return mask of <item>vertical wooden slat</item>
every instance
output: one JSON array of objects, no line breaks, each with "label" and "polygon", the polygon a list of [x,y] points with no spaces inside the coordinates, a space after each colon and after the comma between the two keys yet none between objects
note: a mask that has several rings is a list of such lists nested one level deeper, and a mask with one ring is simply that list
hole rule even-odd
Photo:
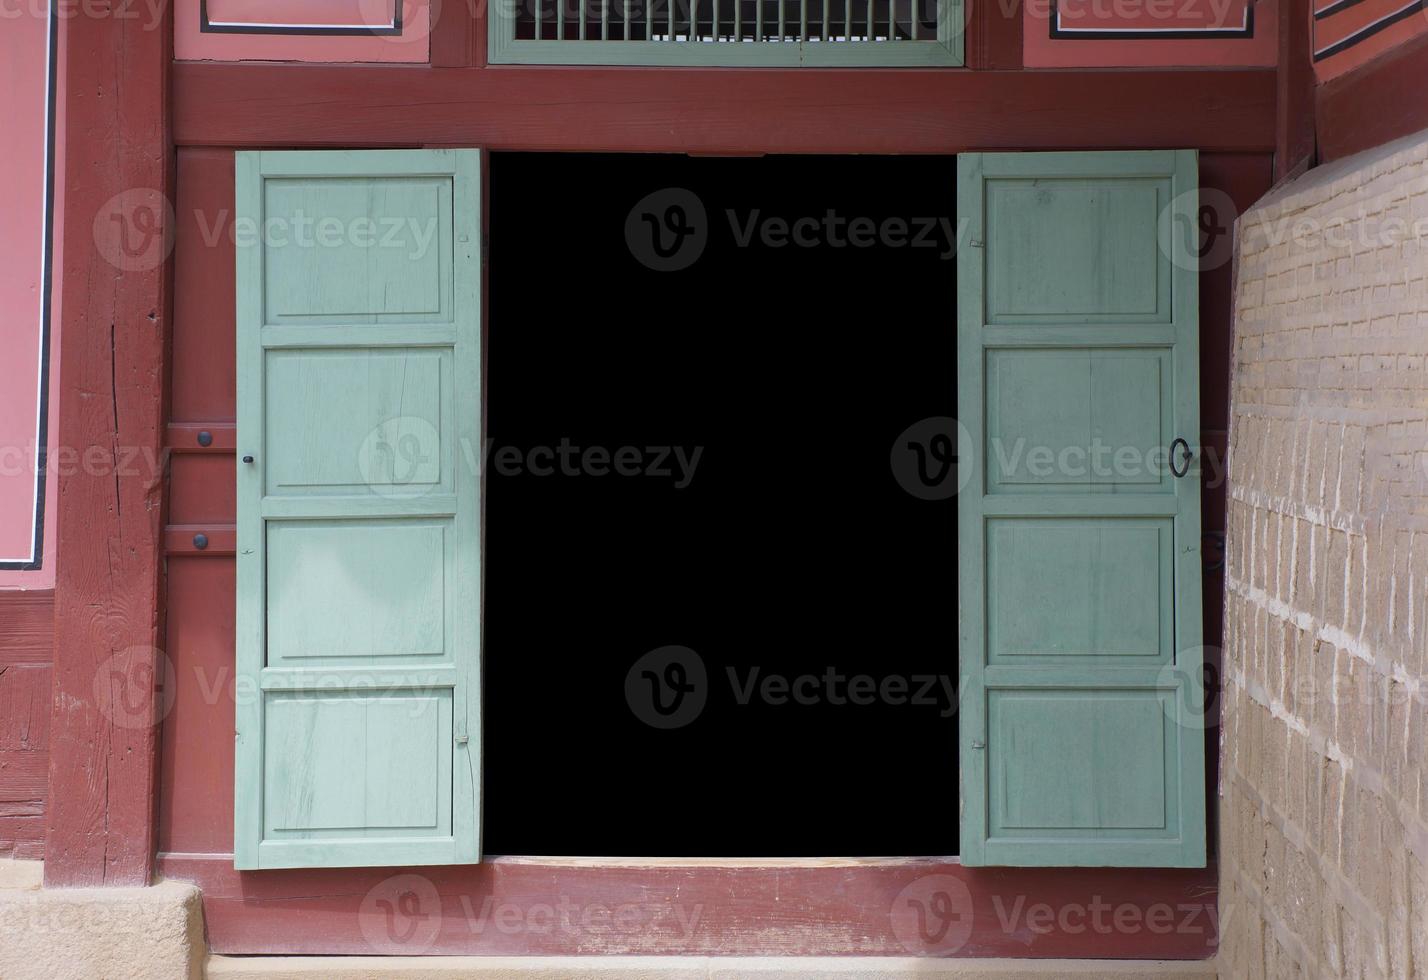
[{"label": "vertical wooden slat", "polygon": [[[58,475],[54,658],[43,876],[47,887],[144,886],[153,878],[156,838],[159,696],[166,658],[159,648],[164,572],[161,550],[167,479],[148,465],[125,467],[125,458],[162,460],[170,305],[170,264],[161,254],[138,269],[118,269],[112,256],[128,257],[126,232],[139,227],[171,233],[165,210],[174,197],[173,146],[170,129],[173,4],[161,4],[153,17],[58,15],[65,58],[60,69],[65,152],[58,166],[66,194],[59,232],[63,242],[57,354],[64,383],[59,396],[59,446],[102,448],[105,464],[62,468]],[[115,717],[115,697],[125,698],[124,716],[139,723],[120,724]]]},{"label": "vertical wooden slat", "polygon": [[808,11],[808,0],[799,0],[800,13],[799,36],[800,43],[805,42],[808,37],[808,21],[807,17]]},{"label": "vertical wooden slat", "polygon": [[830,2],[830,0],[823,0],[821,39],[825,41],[829,40]]},{"label": "vertical wooden slat", "polygon": [[579,40],[587,40],[587,21],[588,15],[587,0],[578,0],[578,13],[579,17],[578,34]]},{"label": "vertical wooden slat", "polygon": [[608,40],[609,28],[608,20],[609,18],[609,6],[610,0],[600,0],[601,20],[601,40]]},{"label": "vertical wooden slat", "polygon": [[554,0],[556,7],[556,24],[557,28],[556,37],[557,40],[565,40],[565,9],[567,0]]}]

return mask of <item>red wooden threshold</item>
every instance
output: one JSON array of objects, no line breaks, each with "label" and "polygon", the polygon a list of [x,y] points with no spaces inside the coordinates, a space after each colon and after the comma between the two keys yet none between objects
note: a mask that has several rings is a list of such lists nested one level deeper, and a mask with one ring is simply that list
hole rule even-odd
[{"label": "red wooden threshold", "polygon": [[945,858],[606,863],[595,859],[494,858],[476,866],[236,872],[229,854],[165,854],[159,859],[163,876],[196,882],[202,889],[209,945],[215,952],[231,954],[475,954],[848,955],[1201,959],[1214,956],[1217,940],[1216,869],[969,869]]},{"label": "red wooden threshold", "polygon": [[822,71],[491,67],[482,69],[387,66],[245,65],[185,63],[174,66],[175,141],[191,146],[481,146],[489,149],[603,152],[843,153],[952,153],[974,149],[1114,149],[1192,147],[1204,150],[1261,151],[1274,149],[1276,128],[1276,73],[1268,70],[1102,70],[1018,71],[832,70]]}]

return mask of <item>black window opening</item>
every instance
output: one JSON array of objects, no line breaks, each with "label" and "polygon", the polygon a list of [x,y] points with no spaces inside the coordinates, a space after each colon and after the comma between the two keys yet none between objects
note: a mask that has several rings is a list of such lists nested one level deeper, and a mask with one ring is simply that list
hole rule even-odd
[{"label": "black window opening", "polygon": [[486,349],[483,848],[487,854],[750,857],[952,855],[958,846],[956,438],[947,421],[956,414],[955,163],[950,157],[780,157],[725,159],[672,156],[492,154],[489,198],[489,296]]}]

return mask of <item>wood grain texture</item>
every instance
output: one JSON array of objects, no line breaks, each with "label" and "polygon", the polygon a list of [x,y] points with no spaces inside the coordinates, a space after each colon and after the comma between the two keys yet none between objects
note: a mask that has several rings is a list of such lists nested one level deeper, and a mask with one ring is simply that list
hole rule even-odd
[{"label": "wood grain texture", "polygon": [[49,591],[0,591],[0,668],[16,665],[47,665],[53,662],[54,620],[54,594]]},{"label": "wood grain texture", "polygon": [[0,857],[39,859],[44,855],[44,811],[47,786],[54,624],[54,604],[52,592],[0,592]]},{"label": "wood grain texture", "polygon": [[1023,64],[1023,29],[1024,20],[1021,4],[1015,0],[973,0],[967,13],[966,63],[968,68],[982,70],[1019,70]]},{"label": "wood grain texture", "polygon": [[170,319],[167,264],[161,245],[144,261],[118,269],[113,240],[95,232],[98,227],[121,235],[134,226],[168,232],[163,205],[172,201],[172,152],[168,129],[171,7],[165,5],[160,18],[64,17],[66,77],[61,357],[59,445],[83,451],[93,446],[111,457],[109,465],[77,468],[61,475],[57,510],[59,553],[55,594],[55,690],[50,752],[45,879],[48,886],[145,885],[152,879],[157,753],[156,672],[159,666],[163,473],[154,467],[121,468],[119,455],[131,451],[161,453],[164,438],[167,336]]},{"label": "wood grain texture", "polygon": [[1275,76],[1265,70],[1147,71],[772,70],[489,68],[479,70],[185,63],[174,66],[174,137],[183,146],[481,146],[490,150],[766,153],[952,153],[975,149],[1122,148],[1273,149],[1275,132]]}]

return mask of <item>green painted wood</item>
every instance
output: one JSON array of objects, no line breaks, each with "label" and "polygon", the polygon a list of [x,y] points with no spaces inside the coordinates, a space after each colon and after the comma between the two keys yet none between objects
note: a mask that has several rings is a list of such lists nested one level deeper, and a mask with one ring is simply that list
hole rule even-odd
[{"label": "green painted wood", "polygon": [[961,859],[968,865],[1201,867],[1206,853],[1203,722],[1192,707],[1202,704],[1199,467],[1177,480],[1166,467],[1167,450],[1177,435],[1198,444],[1198,286],[1195,262],[1177,250],[1177,234],[1197,226],[1197,164],[1193,151],[1176,152],[972,154],[959,157],[959,214],[969,225],[958,263],[959,415],[978,448],[959,507],[962,810]]},{"label": "green painted wood", "polygon": [[479,151],[238,152],[236,215],[265,230],[262,240],[238,241],[238,453],[255,461],[238,464],[237,669],[241,691],[236,718],[235,866],[241,869],[465,863],[479,861],[480,474],[463,464],[462,446],[480,447]]}]

